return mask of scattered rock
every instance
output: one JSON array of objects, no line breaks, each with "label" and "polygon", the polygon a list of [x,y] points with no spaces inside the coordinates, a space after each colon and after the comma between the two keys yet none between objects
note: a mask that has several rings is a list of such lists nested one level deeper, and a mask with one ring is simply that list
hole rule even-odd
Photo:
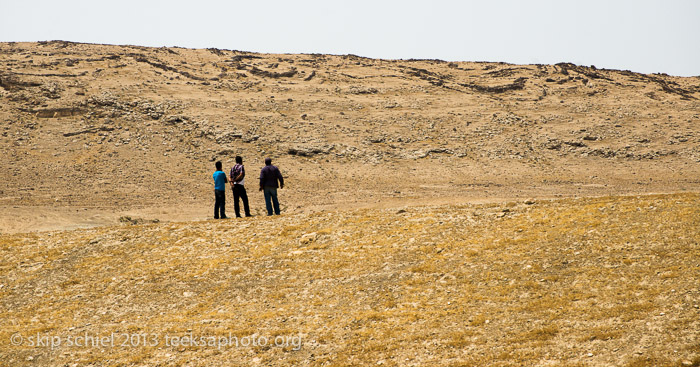
[{"label": "scattered rock", "polygon": [[564,141],[564,144],[574,147],[586,147],[586,144],[583,143],[578,141]]},{"label": "scattered rock", "polygon": [[301,244],[308,244],[312,242],[316,241],[317,237],[317,233],[315,232],[311,232],[313,233],[308,233],[301,236],[300,241]]},{"label": "scattered rock", "polygon": [[161,221],[158,219],[147,220],[142,218],[133,218],[130,216],[122,216],[119,218],[119,222],[133,225],[137,225],[147,223],[158,223]]},{"label": "scattered rock", "polygon": [[371,87],[352,86],[348,88],[347,93],[350,94],[356,95],[371,94],[375,94],[379,93],[379,90]]},{"label": "scattered rock", "polygon": [[294,147],[288,148],[287,152],[289,155],[293,155],[305,157],[309,157],[320,154],[329,154],[334,146],[332,145],[327,145],[325,146],[308,146]]},{"label": "scattered rock", "polygon": [[311,74],[304,79],[304,81],[310,81],[315,75],[316,77],[316,72],[314,69]]},{"label": "scattered rock", "polygon": [[64,138],[65,137],[69,137],[82,134],[89,133],[93,133],[101,131],[110,132],[108,131],[112,131],[116,130],[112,127],[104,126],[100,126],[102,127],[96,127],[83,130],[75,132],[71,132],[63,133]]},{"label": "scattered rock", "polygon": [[562,146],[562,141],[558,139],[549,139],[544,145],[544,146],[546,149],[555,150],[560,150]]},{"label": "scattered rock", "polygon": [[65,108],[53,108],[38,110],[31,111],[36,117],[41,118],[55,118],[76,116],[85,113],[84,109],[72,107],[67,107]]},{"label": "scattered rock", "polygon": [[504,85],[496,86],[483,86],[475,84],[459,84],[457,85],[481,92],[490,93],[503,93],[508,91],[519,90],[523,89],[525,87],[525,83],[528,78],[524,77],[516,79],[513,83]]},{"label": "scattered rock", "polygon": [[157,60],[155,61],[149,59],[141,55],[135,57],[134,60],[138,62],[142,62],[150,65],[156,68],[177,73],[186,77],[193,80],[201,81],[205,81],[207,79],[193,75],[186,71],[182,71],[174,67],[169,66],[162,63]]},{"label": "scattered rock", "polygon": [[249,71],[252,74],[258,76],[270,78],[275,78],[292,77],[297,74],[296,68],[292,68],[292,69],[286,72],[278,73],[280,72],[272,72],[264,70],[259,69],[253,65]]}]

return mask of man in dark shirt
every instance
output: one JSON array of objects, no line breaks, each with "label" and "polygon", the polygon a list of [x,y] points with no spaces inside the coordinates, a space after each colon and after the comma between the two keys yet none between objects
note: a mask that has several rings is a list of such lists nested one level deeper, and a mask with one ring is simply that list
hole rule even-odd
[{"label": "man in dark shirt", "polygon": [[244,186],[245,170],[242,161],[242,157],[236,155],[235,159],[236,163],[231,169],[230,174],[230,179],[234,200],[234,210],[237,218],[241,218],[240,211],[239,198],[241,198],[243,202],[245,217],[251,217],[246,190]]},{"label": "man in dark shirt", "polygon": [[[274,207],[274,214],[280,215],[280,209],[277,194],[277,188],[283,189],[284,185],[284,180],[278,168],[272,165],[270,158],[265,158],[265,164],[266,166],[262,168],[260,175],[260,185],[259,190],[264,191],[264,195],[268,216],[273,215],[273,205]],[[279,180],[279,186],[277,185]]]}]

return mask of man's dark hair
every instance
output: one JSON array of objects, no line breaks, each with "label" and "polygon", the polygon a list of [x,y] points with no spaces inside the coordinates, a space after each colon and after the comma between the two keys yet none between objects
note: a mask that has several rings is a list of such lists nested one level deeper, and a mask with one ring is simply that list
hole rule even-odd
[{"label": "man's dark hair", "polygon": [[265,160],[265,164],[267,165],[271,165],[272,161],[271,158],[266,158]]},{"label": "man's dark hair", "polygon": [[241,164],[242,164],[242,157],[240,156],[236,156],[235,159],[236,163]]},{"label": "man's dark hair", "polygon": [[222,163],[221,161],[217,161],[215,164],[217,170],[222,170]]}]

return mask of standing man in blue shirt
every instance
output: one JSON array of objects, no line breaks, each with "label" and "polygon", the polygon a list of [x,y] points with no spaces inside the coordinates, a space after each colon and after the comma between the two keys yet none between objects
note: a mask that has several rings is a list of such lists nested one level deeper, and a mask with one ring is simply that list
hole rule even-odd
[{"label": "standing man in blue shirt", "polygon": [[[273,215],[273,205],[274,207],[274,214],[280,215],[280,208],[277,196],[277,188],[284,188],[284,180],[278,168],[271,164],[271,158],[265,158],[265,164],[266,166],[262,168],[260,175],[260,185],[259,190],[264,191],[264,195],[268,216]],[[279,186],[277,185],[279,180]]]},{"label": "standing man in blue shirt", "polygon": [[226,219],[225,210],[225,199],[226,183],[229,183],[225,173],[222,170],[222,162],[220,161],[215,162],[216,170],[213,174],[215,198],[214,219]]}]

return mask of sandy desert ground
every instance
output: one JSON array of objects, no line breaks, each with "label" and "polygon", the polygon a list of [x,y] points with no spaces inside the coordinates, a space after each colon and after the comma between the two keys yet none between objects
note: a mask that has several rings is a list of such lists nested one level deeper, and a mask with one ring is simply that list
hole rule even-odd
[{"label": "sandy desert ground", "polygon": [[[214,49],[153,48],[54,42],[0,43],[0,150],[0,274],[0,360],[10,365],[175,366],[277,365],[596,366],[700,366],[700,195],[700,77],[674,77],[567,64],[537,65],[429,60],[375,60],[352,55],[276,55]],[[211,174],[217,159],[229,170],[236,154],[244,157],[254,218],[214,222]],[[283,216],[268,219],[254,181],[265,157],[272,157],[288,183],[280,193]],[[304,345],[232,347],[165,345],[166,336],[242,337],[298,337]],[[91,347],[68,346],[69,336],[105,336],[112,334],[151,344]],[[52,336],[63,342],[54,348],[28,345],[36,335]],[[232,195],[228,193],[228,215],[233,215]]]}]

